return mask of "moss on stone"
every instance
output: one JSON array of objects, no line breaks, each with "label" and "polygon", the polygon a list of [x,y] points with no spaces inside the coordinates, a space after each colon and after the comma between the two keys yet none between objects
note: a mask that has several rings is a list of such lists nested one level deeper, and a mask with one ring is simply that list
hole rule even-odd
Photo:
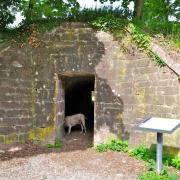
[{"label": "moss on stone", "polygon": [[28,134],[26,133],[20,133],[22,134],[18,134],[18,142],[20,143],[24,143],[28,138]]},{"label": "moss on stone", "polygon": [[125,64],[124,63],[124,67],[122,63],[122,68],[119,72],[120,79],[123,80],[124,80],[127,74],[127,68]]},{"label": "moss on stone", "polygon": [[28,139],[34,140],[37,141],[42,141],[51,134],[54,130],[54,126],[48,126],[50,127],[42,128],[37,128],[33,130],[32,129],[29,133],[28,131]]},{"label": "moss on stone", "polygon": [[164,149],[165,153],[176,156],[180,157],[180,149],[179,148],[171,147],[173,146],[169,147],[165,146]]},{"label": "moss on stone", "polygon": [[107,143],[108,144],[112,142],[112,140],[118,140],[119,138],[114,134],[110,133],[108,137],[107,139],[106,137],[105,144]]},{"label": "moss on stone", "polygon": [[76,36],[75,38],[75,33],[74,29],[69,29],[68,32],[67,36],[67,40],[71,41],[75,40]]},{"label": "moss on stone", "polygon": [[18,142],[18,134],[12,133],[14,134],[12,134],[5,136],[5,142],[4,140],[5,144],[12,144]]},{"label": "moss on stone", "polygon": [[5,141],[5,136],[4,135],[0,135],[0,143],[4,143]]},{"label": "moss on stone", "polygon": [[123,117],[123,113],[121,112],[117,114],[116,118],[120,121],[122,121]]}]

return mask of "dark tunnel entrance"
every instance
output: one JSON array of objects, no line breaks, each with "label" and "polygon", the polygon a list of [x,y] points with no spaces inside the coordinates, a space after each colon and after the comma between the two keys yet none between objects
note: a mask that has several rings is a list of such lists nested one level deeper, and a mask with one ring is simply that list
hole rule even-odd
[{"label": "dark tunnel entrance", "polygon": [[[93,145],[94,127],[94,103],[92,99],[92,92],[94,91],[95,77],[94,75],[73,75],[71,76],[64,76],[61,78],[63,82],[65,91],[65,116],[68,116],[80,113],[84,114],[86,117],[86,127],[87,131],[86,135],[84,135],[80,133],[81,129],[81,126],[79,125],[72,127],[71,134],[67,136],[67,126],[66,129],[66,136],[65,134],[66,146],[68,140],[73,140],[74,138],[76,142],[75,142],[74,146],[73,143],[69,144],[68,150],[71,149],[71,150],[88,148],[89,146]],[[75,146],[79,143],[78,147]]]}]

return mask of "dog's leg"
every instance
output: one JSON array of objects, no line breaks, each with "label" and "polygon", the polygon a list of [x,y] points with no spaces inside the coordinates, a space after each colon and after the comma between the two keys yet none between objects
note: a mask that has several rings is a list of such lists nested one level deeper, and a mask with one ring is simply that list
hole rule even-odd
[{"label": "dog's leg", "polygon": [[72,128],[71,124],[68,128],[68,134],[72,133],[71,132],[71,126]]},{"label": "dog's leg", "polygon": [[86,134],[86,126],[84,124],[84,134]]},{"label": "dog's leg", "polygon": [[82,123],[81,124],[81,133],[83,133],[83,128],[84,130]]},{"label": "dog's leg", "polygon": [[85,120],[82,120],[82,122],[84,129],[84,134],[86,134],[86,129]]}]

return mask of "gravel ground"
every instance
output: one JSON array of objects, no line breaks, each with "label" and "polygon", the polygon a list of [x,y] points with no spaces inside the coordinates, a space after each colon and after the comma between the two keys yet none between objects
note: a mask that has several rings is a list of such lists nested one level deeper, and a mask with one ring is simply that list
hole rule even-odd
[{"label": "gravel ground", "polygon": [[126,153],[115,152],[97,153],[92,147],[92,134],[88,133],[85,135],[78,133],[80,132],[75,131],[69,136],[65,136],[63,140],[63,148],[60,150],[53,150],[38,146],[29,141],[25,144],[20,146],[9,146],[0,144],[0,180],[102,180],[132,180],[137,179],[138,175],[142,174],[146,170],[145,165],[143,161],[139,161],[135,159],[130,157]]},{"label": "gravel ground", "polygon": [[126,180],[136,179],[138,175],[144,171],[145,169],[144,165],[140,162],[127,156],[126,154],[122,153],[109,152],[105,153],[98,153],[91,149],[84,150],[69,152],[53,152],[44,154],[40,154],[36,156],[21,158],[15,158],[11,160],[5,161],[0,161],[0,180],[39,180],[43,179],[54,180],[100,180],[102,179],[111,180],[127,179]]}]

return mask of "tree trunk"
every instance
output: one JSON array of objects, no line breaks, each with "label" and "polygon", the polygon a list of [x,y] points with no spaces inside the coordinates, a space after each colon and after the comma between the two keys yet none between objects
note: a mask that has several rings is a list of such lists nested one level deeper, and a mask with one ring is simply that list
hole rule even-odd
[{"label": "tree trunk", "polygon": [[26,17],[27,22],[30,23],[32,20],[32,14],[34,5],[36,2],[36,0],[29,0],[29,4]]},{"label": "tree trunk", "polygon": [[133,15],[134,13],[134,18],[139,19],[141,19],[143,10],[144,0],[135,0],[134,11]]},{"label": "tree trunk", "polygon": [[168,21],[168,20],[170,9],[170,0],[167,0],[163,3],[165,3],[165,19],[167,23]]}]

